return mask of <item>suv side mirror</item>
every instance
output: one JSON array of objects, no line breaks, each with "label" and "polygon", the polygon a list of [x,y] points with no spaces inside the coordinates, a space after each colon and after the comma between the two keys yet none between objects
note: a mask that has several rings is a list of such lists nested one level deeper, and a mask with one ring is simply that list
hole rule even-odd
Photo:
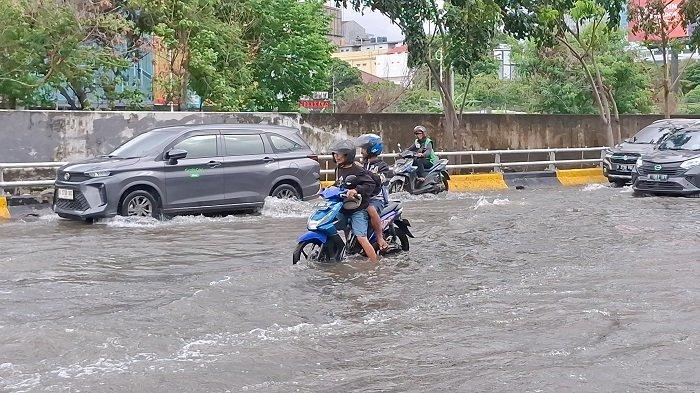
[{"label": "suv side mirror", "polygon": [[188,152],[186,150],[178,149],[172,149],[165,153],[165,158],[168,159],[170,164],[175,164],[178,160],[183,159],[187,156]]}]

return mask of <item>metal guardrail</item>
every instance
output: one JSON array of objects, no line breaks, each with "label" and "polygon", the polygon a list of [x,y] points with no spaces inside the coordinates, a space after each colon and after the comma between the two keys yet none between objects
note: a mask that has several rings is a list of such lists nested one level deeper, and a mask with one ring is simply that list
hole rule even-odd
[{"label": "metal guardrail", "polygon": [[[472,151],[438,152],[436,154],[442,157],[460,157],[462,163],[464,156],[469,157],[471,163],[446,165],[448,169],[456,170],[465,169],[479,169],[490,168],[495,172],[501,172],[504,167],[548,166],[548,170],[555,171],[557,165],[585,164],[600,164],[602,160],[602,153],[607,147],[563,148],[516,150],[494,150]],[[54,179],[49,180],[11,181],[5,182],[3,176],[4,169],[13,169],[57,168],[68,163],[65,162],[38,162],[34,163],[0,163],[0,194],[4,193],[4,188],[46,186],[54,185]],[[548,160],[528,161],[504,162],[503,157],[507,155],[520,154],[541,154],[548,153]],[[334,175],[334,169],[328,169],[332,160],[332,155],[318,155],[319,161],[325,162],[325,169],[321,169],[321,174],[326,176],[327,181],[329,175]],[[582,159],[572,159],[556,160],[556,153],[564,153],[581,152]],[[494,156],[493,161],[488,163],[474,163],[474,156]],[[601,152],[601,158],[582,158],[585,152]],[[400,153],[381,154],[381,158],[398,158]]]},{"label": "metal guardrail", "polygon": [[4,188],[23,187],[46,186],[53,186],[55,181],[54,179],[48,180],[14,181],[4,181],[4,170],[9,169],[25,169],[48,168],[57,168],[67,164],[66,162],[34,162],[30,163],[0,163],[0,196],[4,193]]},{"label": "metal guardrail", "polygon": [[[492,168],[493,172],[502,172],[502,168],[509,167],[548,166],[548,170],[555,171],[557,165],[586,164],[598,164],[602,163],[602,153],[607,147],[588,147],[584,148],[561,148],[541,149],[519,150],[494,150],[472,151],[436,152],[439,157],[469,156],[471,163],[467,164],[457,164],[447,165],[447,169],[475,169]],[[529,161],[503,162],[503,156],[510,154],[537,154],[539,153],[548,153],[549,160]],[[556,153],[565,153],[579,152],[583,154],[587,152],[601,152],[601,158],[587,159],[582,157],[581,159],[572,159],[556,160]],[[326,169],[321,170],[321,175],[327,175],[334,174],[334,169],[328,169],[328,163],[333,160],[331,155],[319,155],[319,160],[326,162]],[[485,156],[490,154],[494,157],[493,162],[487,163],[474,163],[474,156]],[[379,155],[383,158],[396,158],[400,156],[398,152]]]}]

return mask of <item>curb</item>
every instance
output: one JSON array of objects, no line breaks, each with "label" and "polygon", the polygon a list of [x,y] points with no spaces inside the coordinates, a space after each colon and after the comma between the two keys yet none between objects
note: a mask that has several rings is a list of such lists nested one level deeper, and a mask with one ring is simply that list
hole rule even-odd
[{"label": "curb", "polygon": [[[517,188],[537,186],[575,186],[599,183],[608,183],[607,179],[603,174],[602,168],[589,168],[585,169],[580,169],[558,170],[555,172],[533,172],[511,173],[490,173],[463,175],[453,175],[449,181],[450,191],[469,191],[500,190],[510,188]],[[324,188],[333,185],[334,181],[321,181],[321,187]]]}]

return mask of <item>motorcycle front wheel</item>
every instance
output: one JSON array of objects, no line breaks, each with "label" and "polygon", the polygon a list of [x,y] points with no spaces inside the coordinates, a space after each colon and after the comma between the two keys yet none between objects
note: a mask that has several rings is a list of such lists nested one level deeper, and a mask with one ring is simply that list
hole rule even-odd
[{"label": "motorcycle front wheel", "polygon": [[303,257],[305,261],[311,261],[324,262],[328,260],[327,250],[323,243],[316,239],[307,240],[298,244],[293,253],[293,265],[297,264]]}]

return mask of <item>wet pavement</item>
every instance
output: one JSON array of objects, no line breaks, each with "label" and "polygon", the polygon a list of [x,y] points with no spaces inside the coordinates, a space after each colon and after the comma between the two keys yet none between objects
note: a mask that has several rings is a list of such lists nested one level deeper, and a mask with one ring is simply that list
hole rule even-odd
[{"label": "wet pavement", "polygon": [[312,208],[310,204],[279,201],[268,202],[261,216],[242,215],[219,218],[181,217],[165,222],[117,218],[90,225],[64,221],[50,214],[0,224],[0,390],[11,392],[97,392],[354,391],[653,391],[700,391],[700,199],[668,198],[633,198],[629,189],[588,186],[420,198],[406,197],[405,217],[411,220],[417,239],[412,239],[410,252],[385,258],[378,266],[356,259],[337,265],[291,265],[291,252]]}]

